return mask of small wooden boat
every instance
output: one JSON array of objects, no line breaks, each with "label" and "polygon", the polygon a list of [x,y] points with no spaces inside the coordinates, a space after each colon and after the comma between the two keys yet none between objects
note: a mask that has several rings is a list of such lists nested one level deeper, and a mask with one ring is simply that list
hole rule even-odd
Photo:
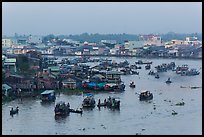
[{"label": "small wooden boat", "polygon": [[13,109],[13,107],[10,111],[10,115],[13,115],[18,113],[19,109],[17,106],[16,109]]},{"label": "small wooden boat", "polygon": [[106,106],[109,108],[119,109],[120,107],[120,102],[119,98],[111,97],[109,97],[107,101]]},{"label": "small wooden boat", "polygon": [[153,94],[151,93],[149,92],[151,91],[145,90],[141,92],[139,97],[140,101],[150,100],[153,99]]},{"label": "small wooden boat", "polygon": [[158,74],[154,77],[158,79],[159,79],[159,75]]},{"label": "small wooden boat", "polygon": [[155,72],[153,71],[151,71],[147,74],[150,75],[155,75]]},{"label": "small wooden boat", "polygon": [[151,67],[150,63],[149,65],[148,63],[145,67],[146,70],[150,69]]},{"label": "small wooden boat", "polygon": [[169,77],[168,80],[165,82],[168,84],[172,83],[172,82]]},{"label": "small wooden boat", "polygon": [[56,100],[55,91],[53,90],[45,90],[45,91],[41,93],[41,98],[42,102],[54,102]]},{"label": "small wooden boat", "polygon": [[125,87],[124,83],[117,84],[115,83],[109,83],[104,85],[104,90],[106,91],[110,91],[119,92],[124,91]]},{"label": "small wooden boat", "polygon": [[94,95],[91,93],[87,93],[83,95],[84,97],[82,105],[84,107],[95,107],[95,102]]},{"label": "small wooden boat", "polygon": [[55,111],[55,115],[65,116],[69,114],[69,106],[70,108],[69,103],[67,104],[63,101],[61,101],[57,103],[54,110]]},{"label": "small wooden boat", "polygon": [[131,82],[129,86],[132,88],[135,88],[137,86],[133,83],[135,82]]}]

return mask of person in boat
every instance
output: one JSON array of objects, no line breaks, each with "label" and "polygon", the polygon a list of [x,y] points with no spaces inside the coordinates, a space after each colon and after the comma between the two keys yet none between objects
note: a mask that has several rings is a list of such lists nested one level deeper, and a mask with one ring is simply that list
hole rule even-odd
[{"label": "person in boat", "polygon": [[132,87],[134,85],[134,81],[133,80],[130,84]]},{"label": "person in boat", "polygon": [[109,102],[111,99],[110,95],[108,98]]},{"label": "person in boat", "polygon": [[169,77],[167,81],[171,82],[170,81],[170,79]]},{"label": "person in boat", "polygon": [[98,101],[98,105],[100,105],[100,98]]},{"label": "person in boat", "polygon": [[19,107],[17,105],[16,110],[19,111]]},{"label": "person in boat", "polygon": [[104,99],[104,104],[106,104],[106,99]]},{"label": "person in boat", "polygon": [[67,106],[69,110],[70,106],[69,102],[68,101]]},{"label": "person in boat", "polygon": [[113,108],[115,105],[115,98],[113,98],[112,103]]}]

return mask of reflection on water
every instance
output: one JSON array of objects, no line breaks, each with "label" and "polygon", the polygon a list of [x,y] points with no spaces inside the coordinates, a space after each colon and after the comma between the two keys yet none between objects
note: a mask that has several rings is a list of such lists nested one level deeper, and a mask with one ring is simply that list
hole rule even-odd
[{"label": "reflection on water", "polygon": [[[161,74],[159,80],[147,74],[149,71],[142,68],[139,75],[125,75],[121,77],[126,86],[126,90],[121,93],[108,92],[100,93],[96,93],[94,97],[97,103],[98,99],[103,100],[109,96],[119,97],[121,101],[121,106],[119,110],[102,107],[98,108],[97,106],[91,109],[83,109],[83,114],[71,113],[65,117],[55,117],[54,111],[55,103],[59,101],[64,101],[70,103],[71,108],[76,109],[82,107],[83,96],[82,94],[74,95],[61,94],[56,96],[56,102],[50,103],[41,103],[41,100],[37,98],[33,98],[23,99],[23,101],[15,100],[2,105],[2,134],[22,134],[37,135],[44,134],[53,135],[57,134],[62,135],[64,134],[69,135],[89,135],[87,134],[95,135],[100,134],[111,135],[115,134],[124,135],[147,134],[151,135],[164,134],[179,134],[183,135],[188,134],[202,134],[202,88],[193,89],[189,88],[180,88],[180,86],[202,86],[202,71],[200,75],[188,77],[186,76],[180,76],[171,71],[167,72]],[[140,101],[137,93],[145,89],[150,90],[154,96],[153,100],[149,101]],[[200,60],[175,60],[176,65],[189,64],[189,67],[200,68],[202,64]],[[167,59],[154,59],[152,68],[157,65],[165,62],[169,63],[173,60]],[[10,110],[12,106],[19,106],[19,114],[16,114],[10,117]],[[131,81],[135,81],[136,87],[133,89],[128,86]],[[172,83],[168,85],[165,82],[168,77],[171,77]],[[178,106],[174,104],[183,101],[186,103],[182,106]],[[131,57],[128,61],[133,62],[137,60]],[[172,115],[173,110],[178,114]],[[123,61],[126,59],[114,58]]]}]

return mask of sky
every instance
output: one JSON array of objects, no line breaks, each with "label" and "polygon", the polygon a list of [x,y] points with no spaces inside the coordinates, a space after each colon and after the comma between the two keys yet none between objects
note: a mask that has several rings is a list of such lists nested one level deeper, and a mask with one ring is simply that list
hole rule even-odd
[{"label": "sky", "polygon": [[180,33],[202,33],[202,2],[2,2],[2,35],[14,35],[14,33],[29,35],[46,35],[50,34],[59,35],[81,34],[86,32],[90,34],[100,33],[101,34],[119,34],[123,33],[130,34],[145,34],[154,33],[154,34],[171,32]]}]

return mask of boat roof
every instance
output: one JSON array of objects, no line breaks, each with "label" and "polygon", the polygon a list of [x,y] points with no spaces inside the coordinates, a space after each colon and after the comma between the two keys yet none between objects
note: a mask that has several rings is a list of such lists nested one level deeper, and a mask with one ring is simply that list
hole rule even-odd
[{"label": "boat roof", "polygon": [[87,96],[92,97],[93,95],[93,93],[86,93],[84,94],[83,95],[83,96]]},{"label": "boat roof", "polygon": [[148,90],[140,90],[142,91],[139,93],[144,93],[148,91],[151,92]]},{"label": "boat roof", "polygon": [[45,90],[45,91],[41,93],[41,95],[50,94],[56,92],[53,90]]}]

